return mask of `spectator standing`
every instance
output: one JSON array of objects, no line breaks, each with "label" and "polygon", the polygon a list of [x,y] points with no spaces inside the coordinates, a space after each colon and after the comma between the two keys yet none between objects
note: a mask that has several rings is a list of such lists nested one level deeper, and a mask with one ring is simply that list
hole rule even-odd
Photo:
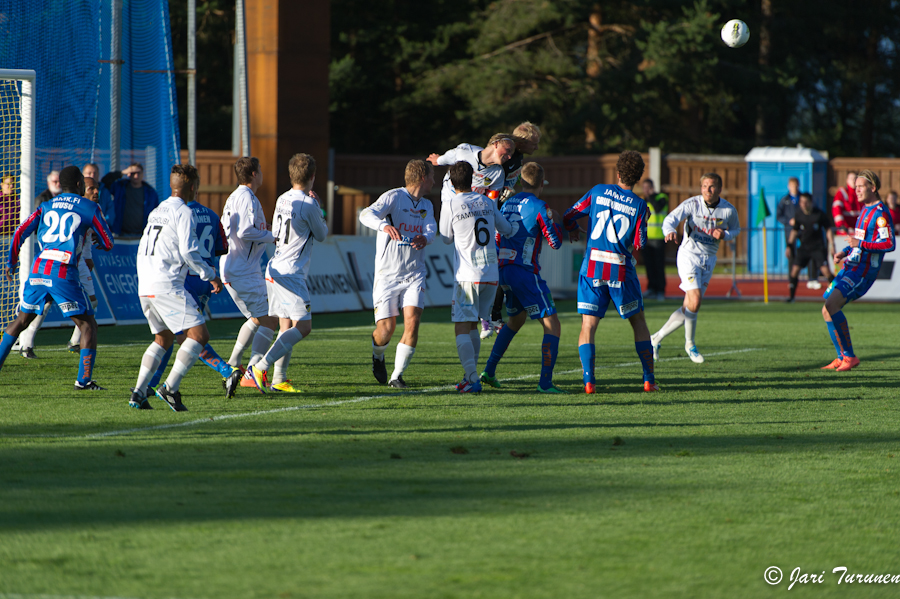
[{"label": "spectator standing", "polygon": [[854,228],[862,207],[859,201],[854,187],[857,176],[856,171],[850,171],[847,176],[846,182],[846,186],[838,189],[834,197],[832,204],[832,214],[834,225],[838,232],[845,234],[850,230]]},{"label": "spectator standing", "polygon": [[796,177],[790,177],[788,181],[788,194],[782,197],[777,206],[776,211],[776,219],[782,226],[784,230],[786,245],[790,253],[787,258],[792,258],[794,249],[792,244],[788,242],[790,234],[793,229],[793,220],[800,200],[799,179]]},{"label": "spectator standing", "polygon": [[37,208],[43,201],[51,199],[61,192],[59,177],[59,171],[53,170],[48,175],[46,180],[47,182],[47,189],[40,193],[35,200],[35,208]]},{"label": "spectator standing", "polygon": [[149,214],[160,204],[156,190],[143,180],[144,173],[142,164],[134,162],[126,170],[129,177],[115,182],[113,186],[113,201],[114,219],[110,227],[113,233],[117,235],[141,235],[146,224]]},{"label": "spectator standing", "polygon": [[20,208],[19,199],[15,191],[15,179],[11,174],[3,177],[0,183],[0,235],[6,236],[12,234],[18,225],[19,221],[19,212]]},{"label": "spectator standing", "polygon": [[642,182],[644,198],[650,210],[647,232],[647,244],[641,251],[644,259],[648,281],[647,290],[643,297],[654,296],[656,300],[661,301],[665,299],[666,278],[665,273],[665,236],[662,230],[662,225],[668,213],[669,197],[664,193],[656,193],[653,180],[647,179]]},{"label": "spectator standing", "polygon": [[896,191],[891,191],[887,194],[886,201],[893,223],[895,234],[900,234],[900,207],[898,207],[898,195]]}]

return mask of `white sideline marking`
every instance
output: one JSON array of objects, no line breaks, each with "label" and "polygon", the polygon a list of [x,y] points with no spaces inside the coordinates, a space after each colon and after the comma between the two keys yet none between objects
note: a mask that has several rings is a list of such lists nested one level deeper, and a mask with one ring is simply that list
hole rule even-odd
[{"label": "white sideline marking", "polygon": [[[67,435],[59,435],[59,437],[98,438],[125,435],[136,433],[187,427],[205,423],[303,410],[323,408],[364,402],[377,399],[435,392],[454,389],[455,385],[450,384],[418,390],[358,397],[350,399],[265,410],[260,410],[236,414],[226,414],[183,422],[103,432],[77,436]],[[710,357],[758,351],[762,348],[746,348],[744,349],[710,353],[704,355]],[[540,374],[531,374],[522,376],[499,379],[503,382],[518,381],[539,378]],[[640,365],[640,361],[634,361],[607,366],[601,366],[596,369],[625,367]],[[659,362],[665,362],[687,360],[687,356],[660,359]],[[573,374],[582,372],[581,368],[554,373],[557,374]]]},{"label": "white sideline marking", "polygon": [[115,597],[84,596],[82,595],[58,595],[36,594],[10,594],[0,593],[0,599],[125,599],[127,598]]}]

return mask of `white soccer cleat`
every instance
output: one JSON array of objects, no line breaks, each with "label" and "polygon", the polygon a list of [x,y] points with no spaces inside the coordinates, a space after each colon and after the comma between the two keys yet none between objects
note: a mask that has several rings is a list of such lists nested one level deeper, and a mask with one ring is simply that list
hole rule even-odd
[{"label": "white soccer cleat", "polygon": [[481,320],[481,326],[480,337],[482,340],[490,338],[494,333],[494,329],[490,321],[486,320]]},{"label": "white soccer cleat", "polygon": [[651,342],[654,362],[658,361],[659,357],[660,343],[656,340],[655,335],[651,335]]},{"label": "white soccer cleat", "polygon": [[705,361],[704,357],[700,354],[695,345],[690,347],[686,347],[685,350],[690,358],[694,363],[702,363]]}]

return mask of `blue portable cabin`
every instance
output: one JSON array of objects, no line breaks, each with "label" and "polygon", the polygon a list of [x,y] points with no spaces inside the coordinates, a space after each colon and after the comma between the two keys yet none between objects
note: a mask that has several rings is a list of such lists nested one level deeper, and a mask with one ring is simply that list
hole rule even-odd
[{"label": "blue portable cabin", "polygon": [[759,191],[764,190],[765,199],[770,215],[764,221],[767,232],[767,251],[768,273],[785,274],[789,271],[789,261],[785,255],[786,237],[784,228],[776,219],[776,210],[781,198],[787,195],[787,186],[789,177],[798,177],[800,192],[811,193],[815,205],[829,213],[827,206],[827,159],[814,149],[799,147],[758,147],[752,149],[745,157],[749,169],[748,178],[749,191],[748,202],[749,211],[748,226],[748,271],[752,273],[763,273],[762,231],[756,225],[761,208]]}]

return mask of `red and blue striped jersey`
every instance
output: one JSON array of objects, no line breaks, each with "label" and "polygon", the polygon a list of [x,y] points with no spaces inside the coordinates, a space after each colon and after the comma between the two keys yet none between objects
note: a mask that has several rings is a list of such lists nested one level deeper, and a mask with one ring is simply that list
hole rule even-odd
[{"label": "red and blue striped jersey", "polygon": [[868,206],[864,205],[857,219],[853,237],[859,241],[859,251],[857,257],[848,245],[844,250],[844,254],[849,256],[843,267],[846,272],[852,272],[863,278],[874,280],[877,276],[882,263],[883,254],[894,250],[896,246],[893,223],[889,209],[880,201]]},{"label": "red and blue striped jersey", "polygon": [[546,204],[533,194],[522,192],[506,200],[500,210],[509,222],[519,221],[520,225],[518,231],[509,239],[496,234],[498,249],[498,263],[500,268],[513,264],[525,267],[537,274],[540,270],[539,261],[543,237],[552,249],[560,249],[562,232],[559,225],[552,222]]},{"label": "red and blue striped jersey", "polygon": [[618,186],[601,184],[594,187],[564,214],[564,228],[570,232],[578,227],[577,220],[589,215],[590,223],[587,246],[580,274],[589,278],[606,281],[625,281],[628,274],[637,276],[631,252],[632,248],[639,249],[646,244],[649,212],[646,202],[631,191]]},{"label": "red and blue striped jersey", "polygon": [[30,235],[37,231],[38,250],[31,270],[31,274],[79,281],[78,264],[81,258],[84,237],[90,229],[94,231],[98,247],[107,251],[113,247],[112,235],[98,204],[72,193],[63,193],[43,203],[16,229],[10,245],[7,264],[12,270],[18,262],[20,249]]}]

